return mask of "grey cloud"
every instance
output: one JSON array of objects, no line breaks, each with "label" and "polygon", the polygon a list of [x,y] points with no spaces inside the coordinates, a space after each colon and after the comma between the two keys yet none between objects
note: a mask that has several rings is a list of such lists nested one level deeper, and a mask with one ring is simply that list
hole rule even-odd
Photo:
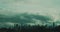
[{"label": "grey cloud", "polygon": [[[8,16],[5,17],[6,16],[0,15],[1,16],[3,16],[3,17],[0,17],[0,22],[13,22],[22,24],[29,23],[34,23],[33,20],[34,19],[40,20],[44,22],[52,21],[51,20],[51,18],[40,15],[28,14],[24,13],[22,14],[16,15],[12,17],[6,17]],[[21,17],[22,15],[22,19]]]}]

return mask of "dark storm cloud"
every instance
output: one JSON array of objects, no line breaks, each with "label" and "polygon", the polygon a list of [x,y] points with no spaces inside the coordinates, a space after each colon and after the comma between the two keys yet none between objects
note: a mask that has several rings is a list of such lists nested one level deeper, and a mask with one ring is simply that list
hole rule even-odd
[{"label": "dark storm cloud", "polygon": [[37,15],[24,13],[22,14],[21,14],[10,17],[2,15],[0,15],[0,22],[10,22],[23,24],[28,23],[34,23],[33,20],[34,19],[44,21],[42,22],[47,22],[53,20],[51,18],[41,15]]},{"label": "dark storm cloud", "polygon": [[32,15],[35,17],[32,17],[38,20],[45,21],[49,21],[50,20],[51,22],[52,19],[50,17],[41,15]]}]

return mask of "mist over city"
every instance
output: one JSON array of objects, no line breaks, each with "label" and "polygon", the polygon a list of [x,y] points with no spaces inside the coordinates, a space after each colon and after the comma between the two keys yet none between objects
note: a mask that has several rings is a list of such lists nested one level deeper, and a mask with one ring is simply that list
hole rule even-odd
[{"label": "mist over city", "polygon": [[41,25],[46,26],[47,24],[47,27],[51,27],[58,26],[60,25],[60,0],[0,0],[0,28],[5,27],[12,27],[16,24],[21,25],[32,25],[30,26],[38,25],[43,26]]}]

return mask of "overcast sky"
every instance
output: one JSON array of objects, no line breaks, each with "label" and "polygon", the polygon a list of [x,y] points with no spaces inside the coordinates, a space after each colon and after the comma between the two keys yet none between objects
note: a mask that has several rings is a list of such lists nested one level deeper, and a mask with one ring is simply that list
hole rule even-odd
[{"label": "overcast sky", "polygon": [[45,15],[49,15],[49,16],[53,17],[54,20],[52,21],[56,22],[58,19],[60,22],[60,0],[0,0],[0,14],[11,15],[20,14],[18,13],[23,13],[27,12],[33,14]]}]

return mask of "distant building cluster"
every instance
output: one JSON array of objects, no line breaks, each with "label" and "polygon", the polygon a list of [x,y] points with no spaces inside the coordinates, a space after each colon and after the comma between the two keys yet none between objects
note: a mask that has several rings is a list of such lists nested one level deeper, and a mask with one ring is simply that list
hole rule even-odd
[{"label": "distant building cluster", "polygon": [[51,26],[47,27],[47,25],[43,26],[45,25],[39,26],[41,25],[32,25],[34,26],[28,25],[24,25],[14,24],[14,27],[5,28],[5,27],[0,28],[0,32],[60,32],[60,26],[53,27],[56,25],[53,23],[53,26]]}]

